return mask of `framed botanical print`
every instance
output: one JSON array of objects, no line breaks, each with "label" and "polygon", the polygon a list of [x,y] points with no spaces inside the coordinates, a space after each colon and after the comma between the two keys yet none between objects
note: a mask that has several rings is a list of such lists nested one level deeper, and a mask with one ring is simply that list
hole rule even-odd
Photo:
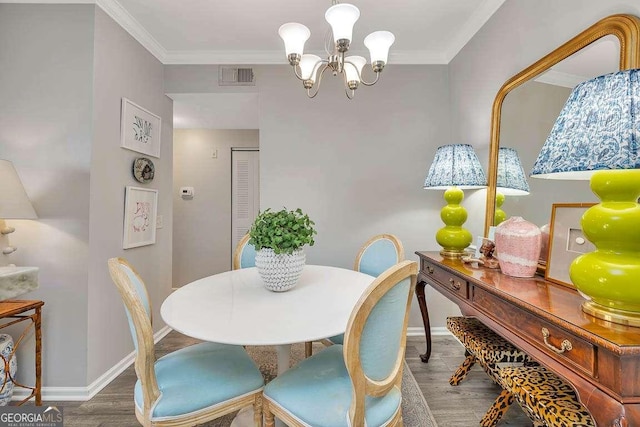
[{"label": "framed botanical print", "polygon": [[126,98],[122,98],[121,115],[121,147],[154,157],[160,158],[161,134],[161,118],[153,113],[134,103]]},{"label": "framed botanical print", "polygon": [[153,244],[156,242],[156,224],[157,208],[158,190],[127,186],[125,192],[124,234],[123,237],[123,248],[126,249]]}]

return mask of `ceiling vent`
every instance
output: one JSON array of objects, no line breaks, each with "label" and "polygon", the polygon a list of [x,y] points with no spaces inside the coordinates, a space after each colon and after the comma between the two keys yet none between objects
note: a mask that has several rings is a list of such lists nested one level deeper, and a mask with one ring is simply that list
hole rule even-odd
[{"label": "ceiling vent", "polygon": [[255,76],[252,68],[244,68],[225,66],[221,66],[219,69],[219,86],[255,86]]}]

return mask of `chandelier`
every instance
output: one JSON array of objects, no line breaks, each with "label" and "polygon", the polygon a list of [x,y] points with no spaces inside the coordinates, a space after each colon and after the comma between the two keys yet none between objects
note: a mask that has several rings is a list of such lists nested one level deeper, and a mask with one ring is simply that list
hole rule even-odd
[{"label": "chandelier", "polygon": [[370,34],[363,40],[370,53],[371,66],[376,78],[370,82],[363,79],[362,71],[366,63],[365,57],[355,55],[344,56],[349,49],[352,38],[353,27],[360,15],[360,11],[356,6],[346,3],[338,3],[334,0],[332,6],[326,11],[325,18],[331,28],[325,40],[325,49],[328,55],[327,59],[322,59],[316,55],[303,53],[304,44],[310,37],[310,30],[304,25],[297,23],[287,23],[282,25],[278,32],[285,45],[285,50],[289,64],[293,67],[295,76],[301,80],[309,98],[313,98],[318,94],[323,74],[329,69],[335,77],[340,74],[344,77],[345,92],[348,99],[353,99],[356,90],[361,83],[366,86],[371,86],[376,83],[387,61],[389,49],[396,39],[390,31],[376,31]]}]

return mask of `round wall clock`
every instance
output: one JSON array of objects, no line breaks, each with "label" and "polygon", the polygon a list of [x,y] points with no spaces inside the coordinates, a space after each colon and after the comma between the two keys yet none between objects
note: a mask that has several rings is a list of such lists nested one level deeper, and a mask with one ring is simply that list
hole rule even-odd
[{"label": "round wall clock", "polygon": [[154,177],[155,167],[153,163],[150,159],[143,157],[134,160],[132,169],[133,175],[136,180],[141,183],[147,183],[152,181]]}]

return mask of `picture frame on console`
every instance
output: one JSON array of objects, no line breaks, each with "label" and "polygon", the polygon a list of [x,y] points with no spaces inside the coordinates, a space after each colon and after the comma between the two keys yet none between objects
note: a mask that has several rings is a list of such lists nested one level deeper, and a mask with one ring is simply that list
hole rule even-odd
[{"label": "picture frame on console", "polygon": [[554,203],[552,207],[550,227],[549,249],[545,273],[545,280],[576,289],[569,276],[569,267],[573,260],[581,254],[595,250],[595,246],[584,236],[580,222],[585,211],[596,203]]}]

